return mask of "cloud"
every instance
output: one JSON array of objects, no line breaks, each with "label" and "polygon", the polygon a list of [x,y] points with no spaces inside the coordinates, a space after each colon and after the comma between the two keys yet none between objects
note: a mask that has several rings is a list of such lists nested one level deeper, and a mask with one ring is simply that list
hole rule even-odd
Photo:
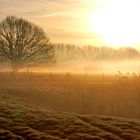
[{"label": "cloud", "polygon": [[51,17],[61,15],[63,13],[50,13],[52,14],[46,14],[38,17]]},{"label": "cloud", "polygon": [[69,12],[65,12],[67,11],[63,12],[50,13],[44,15],[38,16],[41,17],[48,17],[61,16],[65,16],[69,14]]}]

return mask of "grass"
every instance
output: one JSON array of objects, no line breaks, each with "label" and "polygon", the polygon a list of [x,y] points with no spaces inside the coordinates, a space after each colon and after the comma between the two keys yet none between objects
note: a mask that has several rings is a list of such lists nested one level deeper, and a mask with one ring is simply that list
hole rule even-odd
[{"label": "grass", "polygon": [[[137,84],[139,80],[138,78],[136,79],[130,78],[129,81],[122,81],[123,85],[114,77],[106,77],[106,79],[102,79],[102,77],[93,76],[89,77],[88,81],[86,83],[83,79],[83,76],[78,75],[79,80],[77,85],[77,79],[76,75],[70,78],[69,83],[67,86],[64,76],[57,75],[52,81],[49,76],[22,77],[22,76],[15,78],[8,77],[1,75],[0,83],[0,139],[5,140],[22,140],[26,139],[31,140],[140,140],[140,125],[139,114],[135,111],[139,109],[138,103],[139,99],[135,92],[140,90]],[[114,103],[114,113],[112,111],[109,105],[113,105],[110,103]],[[128,111],[133,111],[127,116]],[[118,112],[117,107],[119,106],[120,112]],[[119,99],[119,103],[116,102],[117,98]],[[124,92],[123,87],[127,87]],[[134,114],[136,119],[132,119]],[[129,102],[124,100],[129,99]],[[87,116],[86,112],[90,113]],[[121,118],[123,117],[129,117],[130,118]],[[133,90],[133,97],[131,94]],[[129,104],[125,103],[132,102]],[[115,113],[117,117],[115,117]],[[110,84],[103,84],[108,83]]]}]

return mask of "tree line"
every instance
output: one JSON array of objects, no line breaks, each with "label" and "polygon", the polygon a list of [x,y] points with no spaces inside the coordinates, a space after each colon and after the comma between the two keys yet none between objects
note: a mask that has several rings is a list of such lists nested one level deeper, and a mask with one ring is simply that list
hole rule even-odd
[{"label": "tree line", "polygon": [[123,47],[118,49],[109,47],[104,47],[88,46],[84,46],[82,47],[74,45],[68,44],[61,44],[57,43],[59,44],[50,44],[52,45],[54,49],[55,55],[58,61],[89,61],[106,60],[118,60],[127,59],[140,58],[140,52],[134,48],[128,47]]}]

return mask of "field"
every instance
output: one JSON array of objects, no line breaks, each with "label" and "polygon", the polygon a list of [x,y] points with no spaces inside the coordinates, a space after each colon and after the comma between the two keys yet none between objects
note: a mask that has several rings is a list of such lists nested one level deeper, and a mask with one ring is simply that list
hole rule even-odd
[{"label": "field", "polygon": [[112,75],[108,76],[104,75],[79,74],[65,73],[50,73],[46,74],[24,73],[19,74],[15,77],[13,77],[8,73],[1,73],[0,78],[0,139],[15,139],[19,140],[26,139],[32,140],[36,139],[41,140],[86,140],[139,140],[140,138],[140,90],[140,78],[137,76],[118,76]]}]

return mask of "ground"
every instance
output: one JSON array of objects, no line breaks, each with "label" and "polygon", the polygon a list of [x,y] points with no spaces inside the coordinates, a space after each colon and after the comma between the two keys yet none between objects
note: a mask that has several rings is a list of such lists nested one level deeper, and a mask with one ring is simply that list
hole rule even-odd
[{"label": "ground", "polygon": [[[37,80],[41,79],[40,80],[41,85],[47,80],[39,76],[35,78],[31,77],[22,78],[17,77],[12,78],[8,76],[6,77],[1,75],[0,86],[0,139],[11,140],[56,140],[140,140],[140,121],[138,117],[134,119],[130,118],[114,117],[97,114],[90,113],[86,114],[85,112],[78,113],[78,112],[66,111],[62,111],[62,107],[66,110],[66,107],[57,106],[56,99],[52,100],[49,93],[55,88],[46,86],[44,88],[38,84]],[[54,95],[51,95],[55,98],[59,96],[61,90]],[[51,102],[51,104],[48,99],[50,96]],[[45,104],[45,100],[50,103]],[[68,105],[65,103],[62,101],[64,105]],[[74,101],[75,108],[77,107]],[[68,90],[67,88],[62,90]],[[44,99],[46,95],[47,99]],[[60,88],[60,83],[58,83]],[[79,91],[76,89],[77,93]],[[54,94],[53,92],[50,94]],[[62,98],[57,98],[58,99]]]}]

